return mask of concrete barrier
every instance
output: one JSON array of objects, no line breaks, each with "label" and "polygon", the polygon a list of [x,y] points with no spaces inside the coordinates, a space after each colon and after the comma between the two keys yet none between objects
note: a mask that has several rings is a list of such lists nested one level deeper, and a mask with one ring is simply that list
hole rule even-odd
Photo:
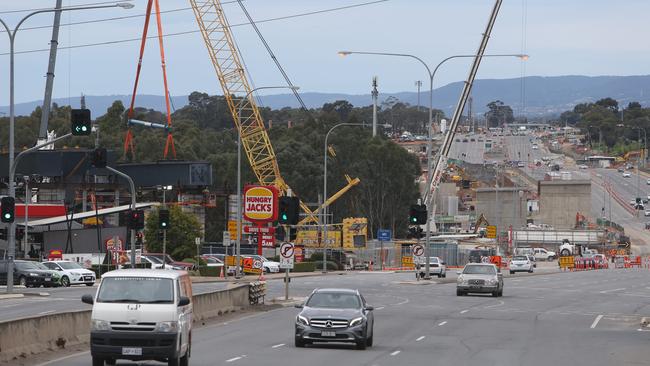
[{"label": "concrete barrier", "polygon": [[[87,310],[45,315],[0,322],[0,362],[8,362],[20,358],[50,350],[60,349],[89,342],[91,310]],[[246,308],[249,304],[249,288],[248,283],[224,290],[193,295],[194,319],[195,324],[226,313]]]}]

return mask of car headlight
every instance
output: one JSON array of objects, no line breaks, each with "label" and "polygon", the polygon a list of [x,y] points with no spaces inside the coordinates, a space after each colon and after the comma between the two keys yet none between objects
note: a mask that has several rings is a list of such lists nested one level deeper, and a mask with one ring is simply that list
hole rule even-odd
[{"label": "car headlight", "polygon": [[350,327],[353,327],[362,324],[362,323],[364,319],[363,317],[359,317],[352,319],[350,322]]},{"label": "car headlight", "polygon": [[102,320],[94,319],[92,320],[91,321],[91,330],[94,331],[107,331],[111,330],[110,324],[108,321]]},{"label": "car headlight", "polygon": [[309,322],[307,318],[301,315],[297,315],[296,320],[297,323],[307,326],[309,325]]},{"label": "car headlight", "polygon": [[158,322],[155,331],[160,332],[170,333],[179,331],[178,330],[178,322],[174,321],[171,321],[167,322]]},{"label": "car headlight", "polygon": [[29,273],[29,276],[36,277],[40,275],[36,273]]},{"label": "car headlight", "polygon": [[498,280],[494,279],[489,279],[486,281],[488,285],[493,285],[497,284]]}]

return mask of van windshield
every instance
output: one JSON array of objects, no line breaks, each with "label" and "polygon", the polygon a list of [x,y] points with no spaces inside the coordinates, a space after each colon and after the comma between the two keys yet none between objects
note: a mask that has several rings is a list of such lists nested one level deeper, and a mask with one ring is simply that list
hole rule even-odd
[{"label": "van windshield", "polygon": [[132,303],[173,303],[174,293],[172,279],[166,278],[142,277],[109,277],[103,279],[97,297],[97,302]]}]

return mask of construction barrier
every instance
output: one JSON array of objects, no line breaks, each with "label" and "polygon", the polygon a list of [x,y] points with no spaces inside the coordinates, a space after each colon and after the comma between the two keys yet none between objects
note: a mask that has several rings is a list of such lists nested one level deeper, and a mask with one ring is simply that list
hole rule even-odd
[{"label": "construction barrier", "polygon": [[573,270],[574,266],[575,268],[575,263],[574,256],[563,256],[559,257],[559,265],[560,269],[565,270],[570,269],[568,270]]}]

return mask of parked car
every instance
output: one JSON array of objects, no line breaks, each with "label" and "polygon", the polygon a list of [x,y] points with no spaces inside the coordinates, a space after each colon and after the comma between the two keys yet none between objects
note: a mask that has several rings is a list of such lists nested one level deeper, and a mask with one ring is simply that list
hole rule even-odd
[{"label": "parked car", "polygon": [[[141,260],[146,262],[150,264],[152,269],[163,269],[163,263],[162,259],[153,256],[141,255]],[[177,267],[170,264],[170,265],[165,264],[164,269],[177,270],[182,269],[179,267]]]},{"label": "parked car", "polygon": [[318,289],[313,291],[305,303],[296,307],[303,310],[295,317],[295,347],[301,347],[314,342],[346,342],[355,343],[358,349],[364,349],[373,345],[374,331],[374,322],[373,307],[367,304],[365,300],[358,290],[344,289]]},{"label": "parked car", "polygon": [[[221,261],[222,263],[226,264],[226,255],[224,254],[205,254],[204,256],[208,257],[212,257],[217,259]],[[236,273],[236,266],[227,266],[226,269],[226,274],[233,275]],[[242,268],[240,265],[240,270],[241,272]]]},{"label": "parked car", "polygon": [[260,255],[248,255],[244,257],[247,257],[252,258],[255,260],[260,260],[262,263],[263,269],[265,273],[276,273],[280,272],[279,264],[281,264],[279,262],[271,261],[264,257]]},{"label": "parked car", "polygon": [[205,255],[200,258],[205,261],[207,266],[210,267],[224,267],[224,263],[219,259],[215,257],[211,256],[210,256]]},{"label": "parked car", "polygon": [[[19,285],[29,287],[51,286],[53,282],[53,274],[48,270],[44,270],[38,267],[35,262],[22,260],[14,260],[13,281],[14,285]],[[5,285],[7,284],[8,264],[8,260],[0,260],[0,284]]]},{"label": "parked car", "polygon": [[528,255],[518,255],[512,257],[509,264],[509,268],[510,274],[514,274],[516,272],[524,272],[533,273],[534,269],[533,262],[531,262]]},{"label": "parked car", "polygon": [[47,271],[52,274],[52,279],[50,284],[46,283],[42,286],[45,287],[58,287],[62,286],[61,279],[62,278],[61,274],[57,271],[49,269],[49,268],[42,263],[40,262],[31,262],[33,263],[40,269],[46,271]]},{"label": "parked car", "polygon": [[533,248],[534,254],[534,256],[536,260],[544,261],[551,261],[557,258],[557,254],[555,252],[546,250],[545,248]]},{"label": "parked car", "polygon": [[626,170],[622,167],[619,167],[617,170],[618,172],[622,173]]},{"label": "parked car", "polygon": [[[430,275],[437,275],[439,279],[442,277],[446,277],[446,263],[438,257],[429,257],[429,271]],[[417,275],[419,275],[419,278],[424,278],[426,269],[424,263],[422,264],[418,264],[416,271]]]},{"label": "parked car", "polygon": [[46,267],[52,270],[57,271],[61,274],[61,282],[62,286],[67,287],[77,284],[85,284],[88,286],[94,286],[96,278],[95,272],[84,268],[78,262],[66,261],[48,261],[43,263]]},{"label": "parked car", "polygon": [[119,358],[135,361],[146,360],[167,361],[167,365],[188,365],[191,351],[193,306],[191,280],[186,272],[144,269],[128,269],[107,272],[103,276],[95,297],[89,294],[83,295],[82,302],[92,305],[90,329],[90,351],[93,366],[114,365]]},{"label": "parked car", "polygon": [[495,297],[503,296],[503,277],[494,264],[480,263],[470,263],[465,265],[462,272],[458,272],[457,284],[456,289],[457,296],[462,296],[468,293],[490,293]]},{"label": "parked car", "polygon": [[186,270],[190,270],[195,269],[196,265],[193,263],[184,262],[176,261],[168,254],[163,255],[162,253],[146,253],[145,255],[148,257],[153,257],[157,258],[161,260],[164,260],[166,265],[170,265],[170,264],[178,269]]}]

